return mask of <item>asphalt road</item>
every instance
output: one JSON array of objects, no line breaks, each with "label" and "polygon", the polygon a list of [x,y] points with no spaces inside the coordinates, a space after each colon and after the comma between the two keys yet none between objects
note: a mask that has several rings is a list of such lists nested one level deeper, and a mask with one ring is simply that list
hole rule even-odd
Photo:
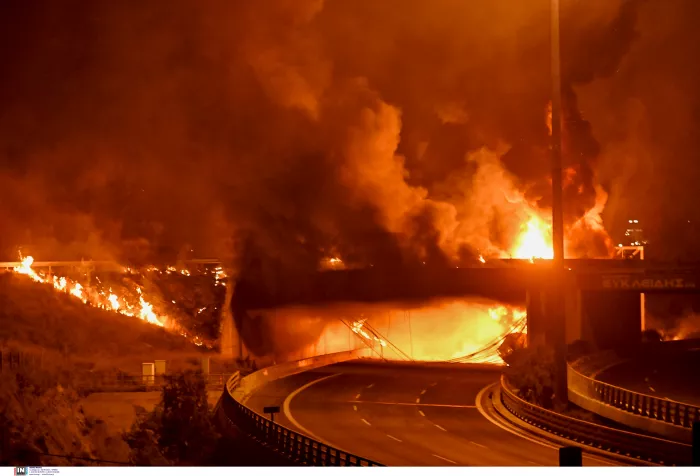
[{"label": "asphalt road", "polygon": [[670,354],[660,354],[644,355],[609,368],[596,375],[596,379],[637,392],[662,397],[695,405],[700,405],[700,379],[695,377],[700,366],[700,350],[688,350],[688,351]]},{"label": "asphalt road", "polygon": [[[284,411],[275,416],[275,421],[325,443],[386,465],[397,466],[558,466],[557,447],[526,434],[505,423],[490,404],[489,387],[499,381],[498,369],[450,364],[392,364],[355,361],[330,366],[281,379],[262,387],[249,398],[246,404],[258,412],[265,406],[279,405]],[[606,466],[616,464],[604,458],[584,456],[584,466]]]}]

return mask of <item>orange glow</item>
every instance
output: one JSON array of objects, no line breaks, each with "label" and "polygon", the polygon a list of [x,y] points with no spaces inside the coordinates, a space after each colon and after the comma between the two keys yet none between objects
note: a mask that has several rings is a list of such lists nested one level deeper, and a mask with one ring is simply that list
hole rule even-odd
[{"label": "orange glow", "polygon": [[[276,322],[294,322],[298,333],[308,325],[310,330],[320,322],[325,322],[322,332],[310,347],[335,352],[358,346],[367,346],[373,349],[373,356],[391,360],[450,361],[503,364],[497,349],[505,336],[513,332],[526,333],[526,312],[520,307],[497,303],[486,300],[453,300],[449,301],[436,301],[419,308],[390,304],[338,304],[321,308],[309,308],[301,307],[277,309],[273,315]],[[338,331],[340,321],[345,321],[349,330],[355,337],[350,341]]]},{"label": "orange glow", "polygon": [[363,328],[366,321],[366,319],[362,319],[355,322],[351,325],[351,330],[355,333],[362,336],[365,340],[378,342],[382,347],[386,347],[386,341],[372,333],[368,332]]},{"label": "orange glow", "polygon": [[517,259],[553,259],[552,232],[551,225],[547,223],[537,216],[533,214],[528,222],[524,224],[518,237],[511,256]]},{"label": "orange glow", "polygon": [[[204,342],[197,336],[191,336],[174,321],[164,314],[156,312],[152,303],[144,296],[141,287],[135,287],[132,293],[126,292],[121,295],[114,292],[111,288],[106,291],[97,286],[87,287],[64,276],[48,276],[31,268],[34,261],[33,256],[28,256],[21,259],[21,265],[14,268],[15,272],[29,277],[34,281],[51,285],[57,291],[66,293],[80,300],[85,304],[124,315],[138,318],[152,324],[178,333],[200,347]],[[181,274],[189,276],[189,271],[184,272],[180,271]],[[137,294],[138,300],[132,295]]]}]

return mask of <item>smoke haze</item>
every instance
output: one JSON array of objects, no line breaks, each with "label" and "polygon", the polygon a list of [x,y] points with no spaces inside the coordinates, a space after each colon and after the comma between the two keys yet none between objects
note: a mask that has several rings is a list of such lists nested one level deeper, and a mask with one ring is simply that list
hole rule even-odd
[{"label": "smoke haze", "polygon": [[[144,262],[185,254],[244,258],[242,267],[262,273],[315,268],[322,257],[336,254],[357,264],[422,261],[445,262],[509,248],[522,222],[518,199],[549,207],[547,106],[549,101],[549,1],[372,0],[169,1],[167,9],[155,2],[27,2],[8,0],[2,4],[0,36],[0,168],[0,219],[4,223],[0,244],[5,259],[12,259],[19,244],[50,259],[111,256]],[[570,225],[610,193],[605,217],[608,230],[632,212],[655,230],[663,230],[670,217],[694,219],[698,208],[679,206],[697,183],[699,171],[689,166],[697,150],[698,97],[697,34],[692,23],[694,0],[568,0],[562,3],[562,36],[565,163],[571,170],[566,185],[566,220]],[[597,255],[605,253],[607,239],[584,231],[575,245]]]}]

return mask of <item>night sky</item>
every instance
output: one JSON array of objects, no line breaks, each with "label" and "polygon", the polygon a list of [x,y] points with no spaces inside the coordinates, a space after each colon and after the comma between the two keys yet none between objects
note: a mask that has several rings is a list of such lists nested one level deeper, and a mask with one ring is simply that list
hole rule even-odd
[{"label": "night sky", "polygon": [[[475,170],[497,157],[518,188],[543,207],[548,206],[546,109],[549,98],[548,0],[287,0],[51,1],[1,0],[0,13],[0,258],[14,259],[18,245],[51,259],[112,256],[122,259],[161,259],[192,249],[196,256],[256,255],[291,266],[315,266],[320,257],[335,253],[364,262],[398,259],[444,259],[444,244],[459,221],[460,247],[473,253],[479,233],[495,243],[507,236],[508,211],[484,205],[492,182],[477,183]],[[691,229],[679,225],[700,221],[697,187],[700,177],[700,32],[696,29],[700,1],[690,0],[561,0],[566,164],[578,170],[567,196],[567,217],[573,221],[593,204],[598,183],[610,194],[603,218],[611,235],[620,235],[628,218],[640,219],[651,240],[671,243],[663,253],[668,260],[695,254]]]}]

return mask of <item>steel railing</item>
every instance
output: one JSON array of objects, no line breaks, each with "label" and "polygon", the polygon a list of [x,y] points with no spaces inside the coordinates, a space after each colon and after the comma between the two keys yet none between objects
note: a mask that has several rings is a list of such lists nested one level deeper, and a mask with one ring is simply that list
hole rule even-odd
[{"label": "steel railing", "polygon": [[274,422],[248,408],[234,399],[233,394],[240,384],[241,379],[240,372],[235,372],[226,383],[226,390],[223,394],[220,404],[220,409],[227,420],[233,425],[267,446],[285,455],[291,460],[298,463],[315,466],[383,466],[378,463],[341,450],[317,441]]},{"label": "steel railing", "polygon": [[582,396],[601,402],[626,412],[660,421],[680,427],[691,429],[694,422],[700,421],[700,407],[676,401],[636,392],[593,379],[584,375],[573,366],[568,365],[568,389]]},{"label": "steel railing", "polygon": [[510,388],[506,378],[502,375],[501,386],[501,400],[506,409],[518,418],[529,424],[533,425],[554,435],[568,439],[583,445],[609,452],[614,454],[662,465],[690,465],[692,460],[692,449],[691,445],[626,431],[604,426],[570,417],[566,415],[545,409],[522,399]]}]

